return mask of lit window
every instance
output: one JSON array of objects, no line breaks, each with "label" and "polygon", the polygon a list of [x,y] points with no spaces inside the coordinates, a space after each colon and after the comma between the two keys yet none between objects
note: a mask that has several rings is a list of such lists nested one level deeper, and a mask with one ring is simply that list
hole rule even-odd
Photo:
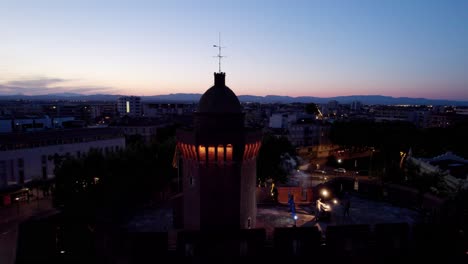
[{"label": "lit window", "polygon": [[208,158],[210,162],[214,161],[215,159],[215,147],[213,146],[209,146],[208,149]]},{"label": "lit window", "polygon": [[219,164],[222,164],[224,161],[224,146],[222,145],[218,145],[217,150],[217,159]]},{"label": "lit window", "polygon": [[251,144],[246,144],[245,146],[244,155],[244,159],[249,159],[251,154]]},{"label": "lit window", "polygon": [[199,154],[198,152],[200,160],[201,161],[206,161],[206,147],[201,145],[199,147]]},{"label": "lit window", "polygon": [[129,113],[130,111],[130,102],[128,101],[126,101],[126,113]]},{"label": "lit window", "polygon": [[196,157],[196,149],[194,145],[191,145],[191,151],[192,159],[194,159],[195,161]]},{"label": "lit window", "polygon": [[231,144],[228,144],[226,147],[226,161],[232,161],[232,156],[233,148]]}]

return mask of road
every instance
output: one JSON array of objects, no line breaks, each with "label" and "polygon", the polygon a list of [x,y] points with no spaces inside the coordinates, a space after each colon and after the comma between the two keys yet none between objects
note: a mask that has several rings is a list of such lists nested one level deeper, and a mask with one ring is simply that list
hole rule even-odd
[{"label": "road", "polygon": [[51,212],[56,210],[52,206],[51,197],[39,197],[38,199],[34,199],[29,202],[21,202],[18,207],[15,203],[10,207],[0,208],[0,264],[12,264],[15,262],[16,250],[16,245],[18,229],[18,224],[32,216],[45,213]]}]

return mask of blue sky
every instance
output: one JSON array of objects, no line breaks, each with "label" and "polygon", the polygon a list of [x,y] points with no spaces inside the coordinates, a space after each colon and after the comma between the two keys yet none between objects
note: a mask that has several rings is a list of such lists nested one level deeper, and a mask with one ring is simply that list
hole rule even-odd
[{"label": "blue sky", "polygon": [[212,72],[217,71],[216,49],[211,46],[217,43],[219,31],[222,35],[223,46],[228,46],[224,51],[223,71],[227,71],[227,83],[237,94],[311,96],[365,95],[370,94],[464,100],[468,100],[468,1],[428,1],[404,0],[382,1],[125,1],[40,1],[2,0],[0,6],[0,94],[39,94],[65,92],[152,95],[172,93],[202,93],[213,84]]}]

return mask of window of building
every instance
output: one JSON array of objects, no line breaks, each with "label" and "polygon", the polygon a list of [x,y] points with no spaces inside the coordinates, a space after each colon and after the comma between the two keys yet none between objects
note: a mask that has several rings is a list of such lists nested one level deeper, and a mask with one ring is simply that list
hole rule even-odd
[{"label": "window of building", "polygon": [[226,161],[232,161],[233,157],[232,158],[233,152],[233,146],[230,144],[229,143],[226,147]]},{"label": "window of building", "polygon": [[224,161],[224,146],[222,145],[218,145],[217,150],[217,158],[218,164],[220,164],[221,165]]},{"label": "window of building", "polygon": [[208,149],[208,160],[211,162],[215,161],[215,147],[213,146],[209,146]]},{"label": "window of building", "polygon": [[200,161],[206,161],[206,147],[201,145],[199,147],[199,157]]}]

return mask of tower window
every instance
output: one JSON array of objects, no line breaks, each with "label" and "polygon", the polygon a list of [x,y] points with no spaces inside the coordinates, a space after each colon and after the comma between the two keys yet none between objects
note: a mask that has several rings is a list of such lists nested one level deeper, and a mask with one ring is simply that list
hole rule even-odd
[{"label": "tower window", "polygon": [[206,161],[206,147],[201,145],[199,147],[199,157],[200,161]]},{"label": "tower window", "polygon": [[215,147],[213,146],[209,146],[208,149],[208,158],[210,162],[214,162],[215,160]]},{"label": "tower window", "polygon": [[222,145],[218,145],[217,150],[217,160],[219,165],[223,164],[224,160],[224,146]]},{"label": "tower window", "polygon": [[191,145],[191,154],[193,159],[196,160],[196,149],[194,145]]},{"label": "tower window", "polygon": [[230,144],[229,143],[226,147],[226,161],[232,161],[233,149],[232,145]]}]

